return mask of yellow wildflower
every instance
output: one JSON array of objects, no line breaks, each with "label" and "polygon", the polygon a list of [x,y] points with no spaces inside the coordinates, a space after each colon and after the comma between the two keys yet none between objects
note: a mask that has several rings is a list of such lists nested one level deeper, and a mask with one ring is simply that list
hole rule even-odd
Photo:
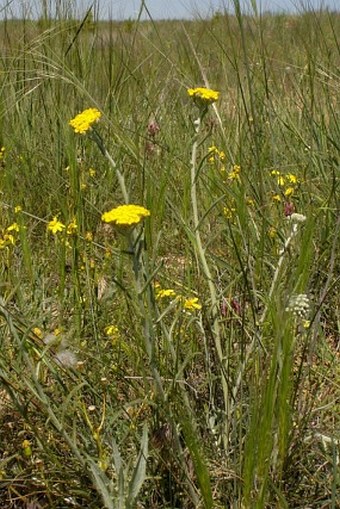
[{"label": "yellow wildflower", "polygon": [[285,185],[285,178],[281,175],[280,174],[277,178],[277,182],[280,187],[281,185],[281,187]]},{"label": "yellow wildflower", "polygon": [[25,457],[31,457],[32,455],[32,453],[31,444],[29,440],[24,440],[21,445],[22,449],[23,449],[23,453]]},{"label": "yellow wildflower", "polygon": [[215,145],[213,145],[208,148],[208,162],[211,164],[213,164],[217,162],[222,162],[222,164],[225,160],[225,153],[224,151],[220,151]]},{"label": "yellow wildflower", "polygon": [[89,172],[89,176],[92,178],[94,178],[96,175],[96,170],[92,168],[90,168],[88,174]]},{"label": "yellow wildflower", "polygon": [[223,212],[224,216],[228,219],[232,219],[235,211],[236,213],[236,208],[231,206],[227,206],[223,208]]},{"label": "yellow wildflower", "polygon": [[290,186],[291,187],[289,187],[284,191],[284,195],[287,197],[292,196],[294,192],[294,188]]},{"label": "yellow wildflower", "polygon": [[20,230],[18,223],[14,222],[16,223],[14,223],[7,227],[7,231],[14,231],[19,232],[19,228]]},{"label": "yellow wildflower", "polygon": [[268,231],[268,236],[273,239],[274,238],[275,238],[277,234],[277,230],[273,227],[269,227],[271,228]]},{"label": "yellow wildflower", "polygon": [[76,233],[78,226],[75,218],[73,218],[73,220],[68,224],[66,232],[67,232],[67,235],[72,235]]},{"label": "yellow wildflower", "polygon": [[195,99],[206,104],[210,104],[217,101],[220,93],[217,91],[207,88],[203,87],[200,87],[192,89],[191,88],[187,90],[189,96],[194,98]]},{"label": "yellow wildflower", "polygon": [[156,290],[156,298],[160,299],[168,297],[176,297],[176,292],[172,289],[160,289]]},{"label": "yellow wildflower", "polygon": [[20,205],[16,205],[18,206],[15,206],[14,211],[16,214],[22,211],[22,207]]},{"label": "yellow wildflower", "polygon": [[106,335],[110,336],[117,333],[118,331],[118,327],[114,325],[110,325],[106,327],[105,328],[104,330]]},{"label": "yellow wildflower", "polygon": [[47,227],[48,231],[51,231],[54,235],[58,233],[58,232],[62,232],[65,228],[65,225],[61,222],[58,219],[56,215],[48,224]]},{"label": "yellow wildflower", "polygon": [[290,173],[286,175],[286,179],[290,182],[288,183],[294,184],[298,184],[299,181],[297,177],[293,174]]},{"label": "yellow wildflower", "polygon": [[202,305],[198,302],[198,298],[196,297],[192,297],[194,298],[185,299],[183,305],[184,309],[191,311],[196,310],[200,310],[202,307]]},{"label": "yellow wildflower", "polygon": [[279,194],[275,194],[272,196],[272,200],[275,202],[280,203],[282,200],[280,195]]},{"label": "yellow wildflower", "polygon": [[86,232],[85,236],[85,240],[89,242],[92,242],[93,240],[93,233],[89,231],[87,232]]},{"label": "yellow wildflower", "polygon": [[10,245],[10,244],[14,245],[15,243],[15,239],[13,235],[11,234],[4,234],[3,237],[2,242],[3,240],[4,245]]},{"label": "yellow wildflower", "polygon": [[120,226],[132,226],[137,224],[144,218],[150,216],[150,211],[141,206],[137,205],[130,204],[128,205],[122,205],[115,208],[107,212],[102,215],[102,221],[109,223],[114,223]]},{"label": "yellow wildflower", "polygon": [[36,336],[40,339],[44,338],[43,337],[43,334],[41,329],[39,327],[35,327],[34,329],[33,327],[33,332],[35,335]]},{"label": "yellow wildflower", "polygon": [[236,180],[240,178],[239,176],[241,169],[239,165],[234,165],[233,168],[233,170],[229,172],[228,176],[228,180]]},{"label": "yellow wildflower", "polygon": [[94,108],[88,108],[69,121],[69,125],[74,129],[75,133],[84,134],[90,129],[91,129],[93,124],[99,121],[99,120],[102,115],[98,109]]}]

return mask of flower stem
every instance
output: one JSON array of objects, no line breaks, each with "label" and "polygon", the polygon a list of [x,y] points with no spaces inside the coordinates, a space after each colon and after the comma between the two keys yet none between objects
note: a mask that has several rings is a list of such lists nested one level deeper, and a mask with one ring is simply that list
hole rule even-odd
[{"label": "flower stem", "polygon": [[211,304],[212,328],[214,341],[221,372],[221,377],[224,400],[225,419],[223,433],[223,441],[225,450],[228,450],[229,432],[229,391],[227,378],[228,362],[223,353],[221,338],[221,331],[219,321],[219,303],[216,290],[211,272],[207,260],[204,248],[202,242],[199,229],[199,220],[197,194],[197,152],[200,129],[203,116],[205,112],[203,110],[195,122],[195,136],[192,149],[191,160],[191,202],[193,218],[193,225],[197,254],[207,281],[210,294]]}]

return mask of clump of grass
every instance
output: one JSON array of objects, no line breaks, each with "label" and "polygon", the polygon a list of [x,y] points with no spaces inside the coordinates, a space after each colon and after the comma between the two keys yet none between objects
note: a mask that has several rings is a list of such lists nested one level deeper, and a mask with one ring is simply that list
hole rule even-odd
[{"label": "clump of grass", "polygon": [[0,505],[4,507],[255,507],[336,507],[339,481],[338,388],[339,368],[338,259],[339,225],[338,195],[339,123],[336,110],[339,15],[325,12],[306,12],[299,15],[242,15],[236,0],[236,15],[222,14],[190,22],[143,22],[119,23],[69,19],[2,22],[4,30],[1,82],[1,114],[0,325]]}]

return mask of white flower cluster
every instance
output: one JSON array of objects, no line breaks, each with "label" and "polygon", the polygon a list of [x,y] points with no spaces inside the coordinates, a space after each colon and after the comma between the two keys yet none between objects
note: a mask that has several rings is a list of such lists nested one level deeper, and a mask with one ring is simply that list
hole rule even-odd
[{"label": "white flower cluster", "polygon": [[290,311],[296,316],[300,318],[306,318],[309,313],[310,309],[310,301],[309,297],[305,294],[292,295],[289,301],[288,308],[287,306],[286,311]]}]

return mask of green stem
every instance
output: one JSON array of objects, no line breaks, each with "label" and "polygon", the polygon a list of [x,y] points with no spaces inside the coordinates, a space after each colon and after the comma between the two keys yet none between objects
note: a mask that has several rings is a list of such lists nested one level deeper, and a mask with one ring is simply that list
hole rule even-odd
[{"label": "green stem", "polygon": [[200,224],[199,220],[197,194],[197,155],[198,141],[202,119],[205,112],[202,111],[200,117],[194,122],[195,126],[195,137],[192,149],[191,162],[191,201],[193,217],[193,226],[195,238],[195,246],[197,250],[197,254],[207,281],[210,294],[211,304],[212,326],[213,336],[218,359],[220,365],[222,385],[224,400],[225,420],[223,434],[223,441],[225,449],[228,450],[229,432],[229,391],[227,378],[228,366],[228,362],[223,353],[221,338],[221,331],[219,321],[219,303],[216,290],[211,272],[207,261],[200,234],[199,228]]}]

